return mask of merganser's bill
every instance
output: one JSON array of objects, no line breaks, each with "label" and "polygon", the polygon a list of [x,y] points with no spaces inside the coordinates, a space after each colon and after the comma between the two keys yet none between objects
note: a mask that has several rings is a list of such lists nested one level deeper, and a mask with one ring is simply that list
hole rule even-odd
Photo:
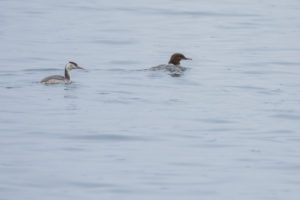
[{"label": "merganser's bill", "polygon": [[166,70],[172,72],[181,72],[185,70],[187,68],[180,66],[180,61],[183,60],[193,60],[190,58],[188,58],[183,55],[184,54],[178,53],[174,53],[171,57],[167,65],[165,64],[159,65],[151,68],[149,69],[154,71],[157,70]]},{"label": "merganser's bill", "polygon": [[81,70],[85,69],[81,67],[76,63],[71,61],[67,63],[65,67],[65,75],[63,76],[59,75],[55,75],[49,76],[41,80],[40,82],[46,84],[50,84],[65,83],[69,83],[71,82],[70,78],[70,74],[69,72],[73,69],[83,69]]}]

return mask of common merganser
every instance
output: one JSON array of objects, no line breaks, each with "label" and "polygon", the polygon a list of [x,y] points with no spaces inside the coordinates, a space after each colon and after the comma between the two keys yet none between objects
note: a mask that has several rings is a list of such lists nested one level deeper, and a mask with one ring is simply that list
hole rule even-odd
[{"label": "common merganser", "polygon": [[154,71],[157,70],[166,70],[172,72],[176,72],[183,71],[187,68],[180,66],[180,61],[183,60],[193,60],[190,58],[188,58],[183,55],[184,54],[178,53],[174,53],[171,57],[167,65],[165,64],[159,65],[151,68],[149,69]]},{"label": "common merganser", "polygon": [[57,75],[55,75],[49,76],[41,80],[40,82],[45,84],[49,84],[66,83],[71,83],[70,76],[69,72],[73,69],[85,69],[81,67],[76,63],[71,61],[67,63],[65,67],[65,76]]}]

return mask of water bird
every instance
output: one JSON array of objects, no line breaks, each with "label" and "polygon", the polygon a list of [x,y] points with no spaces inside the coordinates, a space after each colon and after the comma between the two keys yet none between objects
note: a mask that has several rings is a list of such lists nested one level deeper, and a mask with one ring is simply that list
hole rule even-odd
[{"label": "water bird", "polygon": [[55,75],[49,76],[41,80],[40,82],[46,84],[50,84],[65,83],[69,83],[71,82],[70,77],[70,71],[73,69],[80,69],[84,70],[85,69],[81,67],[76,63],[71,61],[67,63],[65,67],[65,75],[63,76],[59,75]]},{"label": "water bird", "polygon": [[164,70],[172,72],[181,72],[185,70],[186,70],[186,68],[180,65],[181,60],[193,60],[190,58],[185,57],[182,53],[174,53],[170,58],[168,64],[164,64],[153,67],[152,67],[149,69],[154,71],[157,70]]}]

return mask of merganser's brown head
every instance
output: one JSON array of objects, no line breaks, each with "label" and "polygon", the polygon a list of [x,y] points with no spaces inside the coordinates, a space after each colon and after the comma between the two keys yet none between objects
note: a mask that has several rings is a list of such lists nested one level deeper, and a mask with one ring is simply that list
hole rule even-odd
[{"label": "merganser's brown head", "polygon": [[169,63],[170,64],[176,65],[180,65],[180,61],[183,60],[193,60],[190,58],[188,58],[183,55],[184,54],[178,53],[174,53],[171,57]]}]

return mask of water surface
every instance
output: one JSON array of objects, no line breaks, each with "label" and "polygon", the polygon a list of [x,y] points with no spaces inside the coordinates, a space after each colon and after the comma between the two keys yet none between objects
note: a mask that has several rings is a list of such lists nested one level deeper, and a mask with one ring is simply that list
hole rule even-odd
[{"label": "water surface", "polygon": [[[296,0],[283,0],[269,1],[265,0],[243,1],[234,0],[190,1],[162,0],[145,1],[127,0],[123,1],[69,0],[36,1],[2,0],[0,4],[0,130],[0,200],[25,199],[39,200],[44,199],[163,199],[229,199],[257,200],[276,199],[298,199],[300,194],[300,139],[299,135],[300,121],[300,40],[300,2]],[[172,77],[166,72],[142,70],[160,64],[167,63],[171,54],[177,52],[183,53],[194,61],[183,61],[182,65],[189,68],[182,76]],[[72,84],[47,86],[38,83],[42,78],[54,74],[63,74],[64,66],[70,59],[89,70],[71,72]]]}]

